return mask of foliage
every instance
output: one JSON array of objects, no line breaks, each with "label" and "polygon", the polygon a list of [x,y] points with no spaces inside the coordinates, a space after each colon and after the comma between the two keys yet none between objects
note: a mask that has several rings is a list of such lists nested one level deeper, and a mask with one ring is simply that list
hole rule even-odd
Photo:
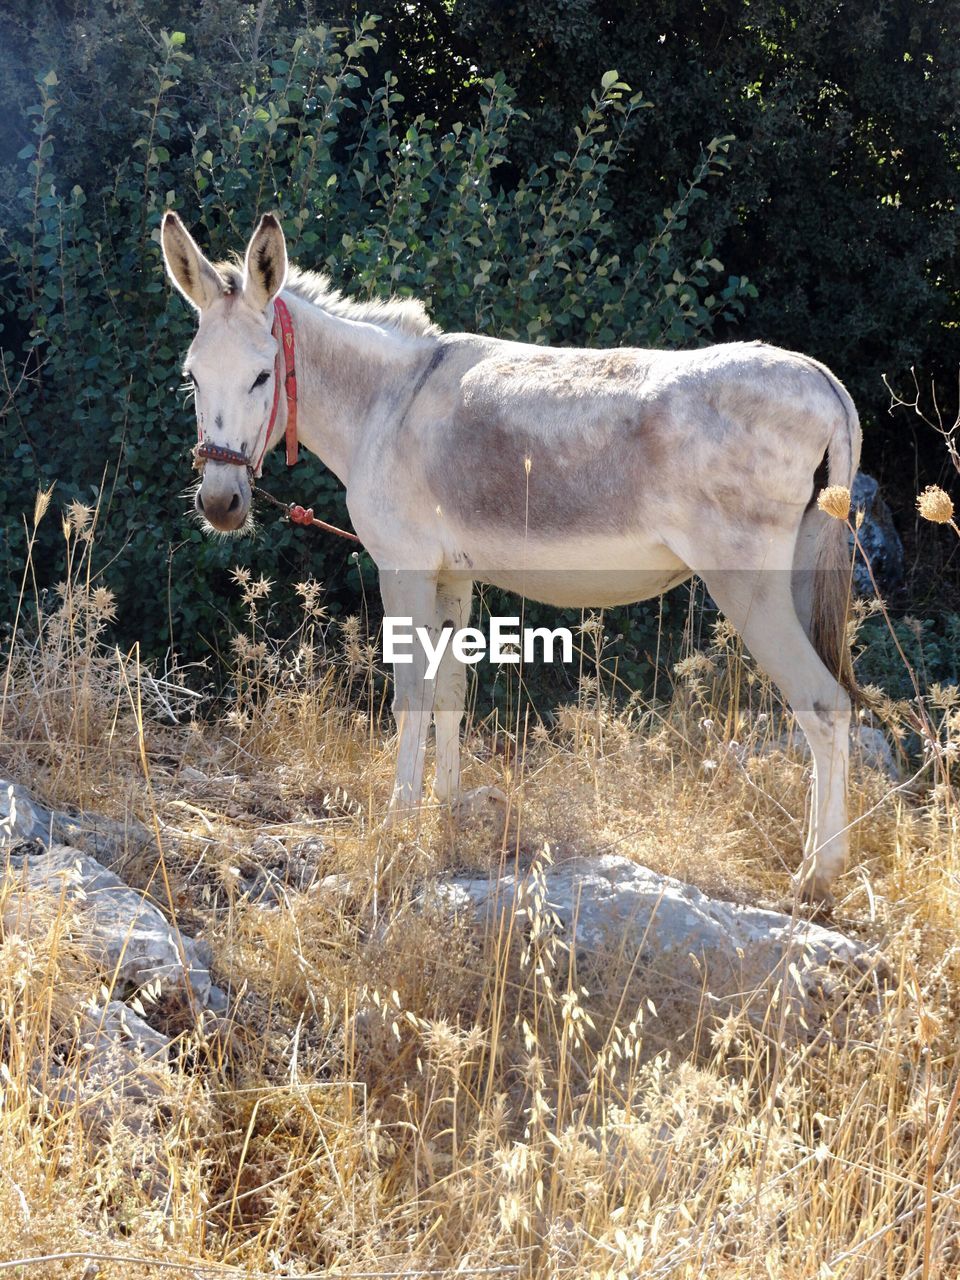
[{"label": "foliage", "polygon": [[915,692],[910,673],[904,666],[903,657],[907,659],[921,689],[925,692],[931,685],[943,683],[960,684],[960,614],[947,614],[938,619],[906,617],[894,620],[891,627],[884,619],[871,619],[858,633],[859,654],[856,665],[858,678],[862,683],[881,687],[893,698],[911,698]]},{"label": "foliage", "polygon": [[[192,657],[214,645],[229,594],[227,566],[254,558],[259,570],[289,583],[316,572],[334,586],[332,606],[355,605],[368,564],[344,564],[344,549],[279,525],[251,544],[215,541],[183,519],[191,414],[178,395],[178,366],[192,334],[194,317],[164,282],[157,232],[163,208],[176,204],[213,257],[242,248],[260,211],[278,209],[296,261],[325,269],[354,295],[393,292],[423,296],[439,324],[537,341],[689,345],[708,337],[715,320],[737,318],[752,290],[744,279],[726,279],[709,243],[677,252],[689,216],[710,181],[727,169],[728,138],[709,141],[668,205],[650,219],[648,236],[625,247],[613,216],[610,189],[625,138],[650,105],[610,71],[601,76],[572,130],[568,149],[531,163],[507,188],[499,180],[521,112],[502,74],[478,84],[476,118],[445,128],[407,111],[392,72],[373,82],[367,69],[380,50],[375,20],[363,18],[353,30],[259,28],[238,21],[233,51],[212,43],[208,23],[187,34],[142,24],[143,8],[98,10],[81,70],[74,53],[63,53],[70,80],[51,69],[38,77],[39,102],[27,111],[33,134],[17,155],[16,190],[6,195],[0,216],[5,407],[3,504],[9,518],[28,507],[38,484],[58,483],[58,497],[97,503],[105,566],[118,599],[118,635],[152,653],[171,647]],[[273,457],[265,483],[343,516],[335,483],[315,461],[283,480],[281,459]],[[80,146],[90,73],[118,72],[114,95],[100,95],[90,148]],[[51,542],[42,535],[34,556],[43,583],[52,580]],[[0,550],[7,569],[20,562],[23,541],[11,532]],[[222,5],[220,15],[239,14],[243,6]]]}]

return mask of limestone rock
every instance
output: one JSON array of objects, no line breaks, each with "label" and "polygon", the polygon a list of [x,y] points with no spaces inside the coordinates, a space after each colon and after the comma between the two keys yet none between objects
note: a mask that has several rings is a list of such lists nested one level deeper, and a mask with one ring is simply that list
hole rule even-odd
[{"label": "limestone rock", "polygon": [[134,991],[152,983],[159,983],[162,992],[190,993],[199,1007],[223,1008],[226,1000],[211,981],[209,948],[177,932],[156,906],[93,858],[70,846],[54,845],[44,852],[28,851],[10,856],[21,888],[9,894],[4,907],[4,926],[21,931],[29,920],[32,896],[41,890],[57,899],[61,894],[81,908],[86,928],[83,943],[107,979],[115,977],[120,992]]},{"label": "limestone rock", "polygon": [[60,844],[76,847],[96,858],[106,865],[116,865],[125,856],[152,845],[155,836],[146,826],[132,817],[119,821],[91,811],[76,813],[49,809],[41,804],[27,788],[0,777],[0,848],[24,841],[39,840],[43,845]]},{"label": "limestone rock", "polygon": [[36,1088],[59,1107],[75,1111],[82,1125],[95,1139],[109,1140],[123,1161],[125,1172],[150,1200],[163,1204],[170,1183],[162,1136],[177,1102],[169,1061],[170,1039],[151,1027],[129,1007],[117,1000],[103,1005],[83,1005],[75,1012],[76,1037],[65,1060],[36,1061],[32,1073]]},{"label": "limestone rock", "polygon": [[[85,1100],[87,1095],[95,1106],[96,1120],[110,1120],[123,1103],[141,1104],[159,1102],[166,1095],[165,1074],[171,1040],[148,1025],[144,1019],[122,1002],[113,1000],[102,1006],[83,1006],[78,1013],[78,1032],[71,1069],[61,1067],[52,1073],[63,1082],[58,1093],[61,1101]],[[79,1089],[69,1082],[73,1077],[81,1082]]]},{"label": "limestone rock", "polygon": [[863,765],[883,773],[893,782],[900,782],[901,772],[888,739],[881,729],[869,725],[861,724],[854,728],[851,735],[851,755]]},{"label": "limestone rock", "polygon": [[7,846],[28,841],[39,841],[44,844],[50,843],[52,814],[38,803],[26,788],[0,777],[0,844]]},{"label": "limestone rock", "polygon": [[497,880],[460,877],[441,883],[436,891],[441,902],[495,926],[498,917],[514,912],[516,931],[552,934],[576,955],[581,970],[593,960],[601,978],[607,970],[607,956],[619,955],[638,972],[683,975],[683,982],[698,989],[704,972],[708,991],[736,993],[741,1002],[745,993],[779,988],[799,1011],[810,999],[820,999],[843,975],[857,980],[883,965],[880,956],[854,939],[800,917],[714,899],[694,887],[616,855],[574,858],[555,865],[541,864],[537,873],[508,874]]}]

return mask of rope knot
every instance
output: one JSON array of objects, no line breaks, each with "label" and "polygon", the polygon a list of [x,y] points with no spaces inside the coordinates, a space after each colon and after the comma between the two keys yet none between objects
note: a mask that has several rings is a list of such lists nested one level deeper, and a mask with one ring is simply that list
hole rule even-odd
[{"label": "rope knot", "polygon": [[297,504],[291,504],[288,510],[288,516],[291,522],[298,525],[308,526],[313,524],[314,520],[314,512],[312,508],[305,508]]}]

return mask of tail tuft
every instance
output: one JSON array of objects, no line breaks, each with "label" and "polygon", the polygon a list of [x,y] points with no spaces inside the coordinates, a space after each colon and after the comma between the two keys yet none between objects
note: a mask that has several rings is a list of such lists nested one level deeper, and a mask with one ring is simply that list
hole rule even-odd
[{"label": "tail tuft", "polygon": [[[830,672],[855,699],[857,694],[848,629],[853,589],[853,554],[850,546],[847,519],[828,514],[830,501],[822,511],[813,500],[803,519],[799,544],[801,557],[813,571],[808,596],[808,633],[820,657]],[[821,367],[820,371],[827,380],[843,412],[837,417],[826,455],[826,477],[822,462],[815,478],[815,485],[826,483],[825,493],[829,496],[831,489],[850,491],[859,463],[861,436],[856,409],[847,391],[829,371]],[[846,514],[838,510],[836,516]]]},{"label": "tail tuft", "polygon": [[816,539],[810,631],[811,641],[828,670],[839,681],[853,698],[858,694],[848,633],[848,626],[852,597],[852,558],[849,546],[847,524],[813,509],[807,518],[816,514],[820,522]]}]

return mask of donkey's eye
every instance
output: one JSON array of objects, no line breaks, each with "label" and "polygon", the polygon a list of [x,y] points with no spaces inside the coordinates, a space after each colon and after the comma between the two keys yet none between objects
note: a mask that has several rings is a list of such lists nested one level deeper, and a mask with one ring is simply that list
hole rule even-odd
[{"label": "donkey's eye", "polygon": [[271,374],[269,370],[260,373],[253,384],[251,390],[255,389],[265,384]]}]

